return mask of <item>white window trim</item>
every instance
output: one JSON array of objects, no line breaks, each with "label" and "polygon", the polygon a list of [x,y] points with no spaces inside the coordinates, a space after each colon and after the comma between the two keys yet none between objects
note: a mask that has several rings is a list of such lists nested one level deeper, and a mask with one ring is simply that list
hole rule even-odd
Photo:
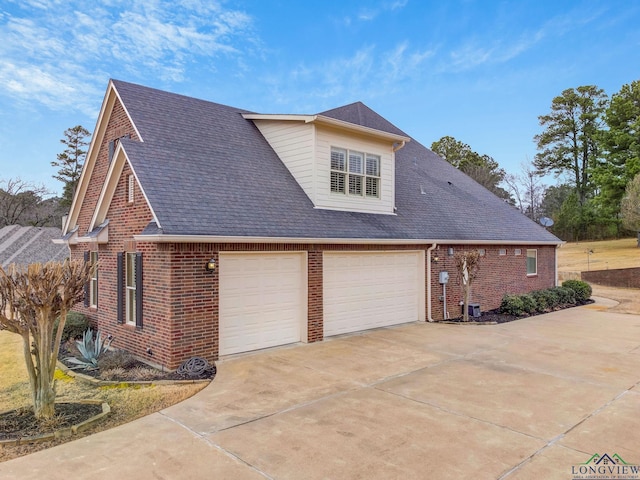
[{"label": "white window trim", "polygon": [[[526,252],[526,257],[527,261],[526,266],[527,272],[527,276],[537,276],[538,274],[537,261],[537,249],[527,249]],[[533,272],[529,272],[529,258],[534,258],[535,260],[535,271]],[[533,252],[534,256],[530,256],[530,252]]]},{"label": "white window trim", "polygon": [[[127,252],[125,255],[125,318],[126,324],[132,325],[136,326],[136,277],[135,272],[136,252]],[[133,268],[133,274],[131,275],[132,285],[129,284],[130,275],[129,268]]]},{"label": "white window trim", "polygon": [[[344,175],[344,192],[335,191],[331,189],[331,181],[330,184],[330,192],[331,194],[372,199],[381,199],[381,156],[363,151],[346,149],[346,148],[331,146],[331,153],[338,151],[345,153],[344,170],[335,169],[330,164],[330,174],[336,173]],[[349,160],[352,152],[357,153],[362,155],[362,173],[350,172]],[[350,193],[349,188],[350,183],[349,178],[351,176],[362,178],[361,187],[361,193]],[[371,175],[367,174],[367,160],[374,157],[377,161],[378,175]],[[377,179],[377,195],[367,195],[367,179]]]},{"label": "white window trim", "polygon": [[89,306],[97,309],[98,301],[98,266],[97,268],[98,260],[98,251],[91,251],[89,254],[90,263],[92,271],[91,276],[89,288]]},{"label": "white window trim", "polygon": [[499,256],[506,256],[507,254],[507,249],[503,248],[499,249],[498,252]]},{"label": "white window trim", "polygon": [[514,255],[517,256],[523,255],[522,254],[522,249],[516,248],[518,249],[514,249]]}]

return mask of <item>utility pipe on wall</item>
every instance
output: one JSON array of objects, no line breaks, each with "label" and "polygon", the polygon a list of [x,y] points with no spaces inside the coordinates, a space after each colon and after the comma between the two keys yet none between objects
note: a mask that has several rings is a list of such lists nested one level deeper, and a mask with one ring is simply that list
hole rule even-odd
[{"label": "utility pipe on wall", "polygon": [[427,256],[427,320],[430,322],[434,322],[432,315],[431,284],[431,252],[437,247],[437,243],[433,243],[431,247],[426,250]]}]

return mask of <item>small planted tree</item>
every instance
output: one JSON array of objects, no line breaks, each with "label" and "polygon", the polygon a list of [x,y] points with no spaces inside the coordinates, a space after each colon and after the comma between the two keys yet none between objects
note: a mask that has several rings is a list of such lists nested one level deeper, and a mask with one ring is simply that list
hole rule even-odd
[{"label": "small planted tree", "polygon": [[[67,313],[82,297],[84,286],[90,279],[91,265],[82,261],[68,260],[63,263],[57,262],[49,262],[45,264],[31,264],[26,267],[10,265],[6,271],[0,267],[0,330],[4,329],[20,335],[23,340],[23,350],[31,388],[34,412],[35,416],[42,419],[51,418],[55,413],[55,388],[54,375],[61,338]],[[55,320],[60,319],[55,338],[53,334]]]},{"label": "small planted tree", "polygon": [[461,283],[463,292],[463,321],[468,321],[469,319],[468,310],[472,284],[477,277],[479,271],[480,261],[480,255],[478,251],[463,251],[456,254],[454,258],[457,273]]}]

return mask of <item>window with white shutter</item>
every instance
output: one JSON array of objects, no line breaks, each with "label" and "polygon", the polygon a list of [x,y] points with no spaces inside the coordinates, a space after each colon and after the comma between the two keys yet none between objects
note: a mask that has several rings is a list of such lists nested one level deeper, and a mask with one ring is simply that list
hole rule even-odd
[{"label": "window with white shutter", "polygon": [[362,152],[333,147],[331,149],[331,177],[330,188],[332,193],[339,193],[351,196],[369,197],[380,198],[380,156]]}]

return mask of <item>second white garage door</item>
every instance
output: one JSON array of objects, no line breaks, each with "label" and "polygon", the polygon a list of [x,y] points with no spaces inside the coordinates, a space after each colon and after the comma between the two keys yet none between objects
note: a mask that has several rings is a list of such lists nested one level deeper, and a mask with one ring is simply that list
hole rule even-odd
[{"label": "second white garage door", "polygon": [[387,252],[325,253],[323,258],[324,308],[324,335],[327,336],[392,325],[425,319],[424,251],[412,252]]},{"label": "second white garage door", "polygon": [[255,253],[247,254],[221,253],[219,260],[219,354],[225,355],[292,343],[301,341],[302,334],[306,331],[306,306],[307,302],[306,255],[302,253]]}]

